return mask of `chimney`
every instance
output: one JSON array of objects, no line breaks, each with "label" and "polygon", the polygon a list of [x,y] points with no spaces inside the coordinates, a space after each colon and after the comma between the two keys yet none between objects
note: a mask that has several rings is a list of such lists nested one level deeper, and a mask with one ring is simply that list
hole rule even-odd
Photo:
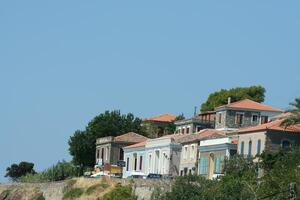
[{"label": "chimney", "polygon": [[228,97],[228,106],[231,102],[231,97]]}]

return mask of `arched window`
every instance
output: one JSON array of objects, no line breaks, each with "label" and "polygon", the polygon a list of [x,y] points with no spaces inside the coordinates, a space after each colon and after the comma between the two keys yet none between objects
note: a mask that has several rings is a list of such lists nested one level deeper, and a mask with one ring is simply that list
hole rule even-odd
[{"label": "arched window", "polygon": [[241,144],[241,149],[240,154],[243,155],[244,155],[244,141],[242,141]]},{"label": "arched window", "polygon": [[249,141],[248,146],[248,159],[251,159],[252,157],[252,141]]},{"label": "arched window", "polygon": [[288,140],[282,140],[282,148],[285,149],[292,147],[291,146],[291,142]]},{"label": "arched window", "polygon": [[257,142],[257,154],[258,156],[261,152],[261,142],[260,138]]}]

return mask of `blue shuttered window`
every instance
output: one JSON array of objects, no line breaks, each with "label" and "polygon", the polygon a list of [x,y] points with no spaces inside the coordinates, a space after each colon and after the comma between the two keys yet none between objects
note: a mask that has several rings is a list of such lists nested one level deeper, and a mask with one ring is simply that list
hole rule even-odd
[{"label": "blue shuttered window", "polygon": [[261,142],[260,138],[257,142],[257,154],[258,156],[261,152]]},{"label": "blue shuttered window", "polygon": [[242,141],[241,144],[241,151],[240,153],[243,157],[244,153],[244,141]]},{"label": "blue shuttered window", "polygon": [[199,174],[203,175],[207,174],[208,162],[208,158],[200,158],[199,165]]}]

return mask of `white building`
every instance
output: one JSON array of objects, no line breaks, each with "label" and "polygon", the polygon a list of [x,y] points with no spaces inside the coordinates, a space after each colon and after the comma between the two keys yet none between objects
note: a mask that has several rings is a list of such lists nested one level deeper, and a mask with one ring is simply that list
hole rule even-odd
[{"label": "white building", "polygon": [[129,176],[134,175],[144,175],[146,174],[145,169],[146,171],[145,162],[145,147],[146,141],[139,143],[125,147],[123,148],[124,152],[124,157],[126,164],[124,168],[123,169],[123,177],[126,178]]},{"label": "white building", "polygon": [[184,135],[175,134],[173,135],[169,135],[154,139],[147,140],[145,147],[145,154],[146,158],[145,162],[146,170],[146,174],[152,173],[166,175],[170,175],[174,176],[179,175],[179,169],[181,149],[181,144],[177,143],[177,139],[184,136]]}]

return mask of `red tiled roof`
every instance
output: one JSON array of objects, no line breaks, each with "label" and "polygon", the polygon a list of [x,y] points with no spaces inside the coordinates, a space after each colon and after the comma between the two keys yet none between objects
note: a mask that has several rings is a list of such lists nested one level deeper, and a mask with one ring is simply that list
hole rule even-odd
[{"label": "red tiled roof", "polygon": [[161,115],[156,116],[149,118],[145,119],[145,121],[149,121],[164,122],[172,122],[176,120],[176,116],[171,114],[163,114]]},{"label": "red tiled roof", "polygon": [[119,142],[126,142],[137,143],[145,141],[149,138],[146,137],[133,132],[130,132],[116,137],[115,136],[114,141]]},{"label": "red tiled roof", "polygon": [[280,126],[283,120],[274,120],[276,121],[271,121],[271,122],[255,126],[244,128],[238,130],[233,132],[234,133],[239,133],[237,134],[244,133],[255,132],[259,131],[272,130],[278,131],[291,132],[299,132],[300,134],[300,124],[294,125],[288,127]]},{"label": "red tiled roof", "polygon": [[183,137],[177,138],[177,142],[182,143],[184,143],[195,142],[203,139],[212,138],[222,137],[225,136],[225,132],[216,130],[214,129],[205,129],[195,133],[191,134],[183,135]]},{"label": "red tiled roof", "polygon": [[279,112],[283,112],[283,110],[275,108],[274,108],[271,106],[263,104],[253,101],[249,99],[245,99],[236,102],[224,105],[216,108],[216,109],[223,108],[231,108],[244,109],[259,110],[264,111]]},{"label": "red tiled roof", "polygon": [[131,148],[144,147],[146,145],[146,141],[145,141],[135,144],[124,147],[124,148],[128,149],[126,148]]}]

